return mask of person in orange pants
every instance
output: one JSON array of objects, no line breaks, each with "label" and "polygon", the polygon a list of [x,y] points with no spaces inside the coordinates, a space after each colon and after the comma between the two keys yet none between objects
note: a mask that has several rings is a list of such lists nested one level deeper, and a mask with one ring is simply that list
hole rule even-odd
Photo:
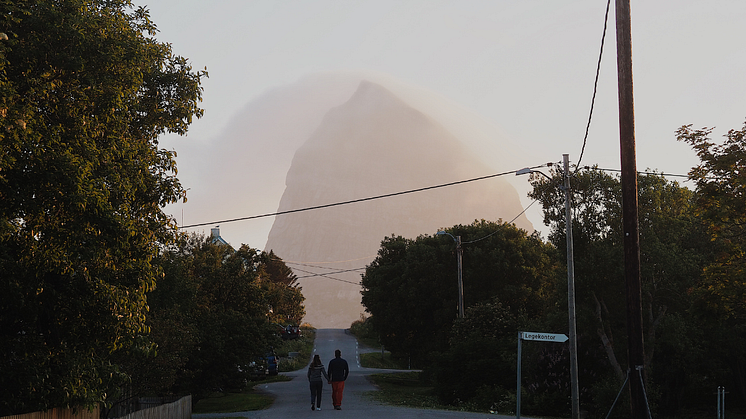
[{"label": "person in orange pants", "polygon": [[341,358],[341,352],[338,348],[335,352],[335,358],[330,361],[327,369],[330,383],[332,387],[332,402],[335,410],[341,410],[341,405],[344,388],[344,383],[349,374],[349,367],[347,361]]}]

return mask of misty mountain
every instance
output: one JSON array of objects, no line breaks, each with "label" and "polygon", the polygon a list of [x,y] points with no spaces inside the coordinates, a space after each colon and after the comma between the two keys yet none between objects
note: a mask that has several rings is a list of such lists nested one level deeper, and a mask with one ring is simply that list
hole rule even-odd
[{"label": "misty mountain", "polygon": [[[328,111],[318,127],[295,153],[288,172],[278,212],[364,198],[463,180],[495,173],[439,122],[407,103],[379,84],[363,81],[348,101]],[[362,268],[373,259],[383,238],[393,234],[413,238],[421,234],[433,234],[439,229],[457,224],[468,224],[477,219],[511,220],[522,211],[518,193],[503,177],[479,181],[375,200],[278,216],[271,228],[265,250],[272,250],[289,263],[299,277],[306,299],[307,321],[317,327],[347,327],[364,312],[360,302],[360,271],[337,272]],[[524,215],[514,221],[519,227],[534,231]]]},{"label": "misty mountain", "polygon": [[[238,218],[243,216],[270,213],[276,209],[285,187],[285,179],[295,152],[310,136],[330,109],[347,101],[359,84],[359,78],[337,74],[309,76],[291,85],[276,87],[249,101],[232,119],[222,132],[213,139],[197,138],[193,139],[185,138],[179,144],[179,178],[188,190],[188,202],[185,206],[170,208],[181,224]],[[223,225],[222,235],[237,248],[244,243],[256,248],[263,248],[272,224],[271,217],[248,222]],[[210,226],[206,226],[201,233],[208,234]]]}]

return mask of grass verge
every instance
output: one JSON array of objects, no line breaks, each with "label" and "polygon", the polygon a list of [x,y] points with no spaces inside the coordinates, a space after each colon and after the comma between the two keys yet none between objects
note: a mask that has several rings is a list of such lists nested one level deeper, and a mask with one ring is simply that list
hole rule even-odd
[{"label": "grass verge", "polygon": [[358,334],[353,333],[361,346],[369,347],[370,348],[379,350],[381,349],[381,345],[378,338],[361,335],[356,335]]},{"label": "grass verge", "polygon": [[288,381],[291,379],[283,375],[278,375],[267,379],[251,383],[251,388],[239,393],[213,393],[210,397],[199,400],[193,409],[193,413],[229,413],[236,412],[260,410],[268,408],[273,402],[273,398],[256,390],[255,386],[272,382]]},{"label": "grass verge", "polygon": [[439,404],[431,386],[426,385],[420,382],[420,372],[405,372],[401,373],[381,374],[370,375],[369,378],[380,390],[367,393],[367,396],[380,403],[391,405],[421,408],[444,409],[448,409],[448,407]]},{"label": "grass verge", "polygon": [[444,410],[466,412],[487,413],[486,409],[482,409],[471,403],[467,403],[457,406],[447,405],[440,403],[434,391],[434,386],[422,382],[420,372],[414,371],[410,372],[374,374],[368,378],[380,389],[366,394],[370,399],[383,404],[416,408]]},{"label": "grass verge", "polygon": [[390,352],[372,352],[370,353],[364,353],[360,354],[360,358],[361,366],[368,368],[393,369],[408,369],[406,361],[393,358]]},{"label": "grass verge", "polygon": [[[416,408],[487,413],[486,411],[469,404],[465,404],[461,406],[452,406],[440,404],[434,393],[433,387],[421,382],[419,372],[404,372],[400,373],[391,373],[373,374],[368,377],[380,390],[368,392],[364,396],[379,403],[383,404]],[[706,419],[712,416],[710,412],[698,409],[690,409],[679,413],[676,417],[684,419]],[[746,409],[734,407],[728,409],[728,419],[746,419]],[[507,409],[505,414],[513,415],[511,411]],[[515,399],[510,406],[514,407]],[[535,417],[549,417],[540,415]]]}]

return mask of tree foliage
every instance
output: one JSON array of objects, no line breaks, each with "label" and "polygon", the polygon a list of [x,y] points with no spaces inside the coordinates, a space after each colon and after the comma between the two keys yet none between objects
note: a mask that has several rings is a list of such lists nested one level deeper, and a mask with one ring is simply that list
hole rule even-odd
[{"label": "tree foliage", "polygon": [[304,298],[301,293],[302,289],[297,282],[297,276],[271,249],[269,252],[262,252],[259,256],[259,260],[261,283],[270,308],[269,318],[271,322],[281,325],[293,324],[300,325],[305,313],[303,304]]},{"label": "tree foliage", "polygon": [[[371,321],[386,348],[396,355],[410,357],[413,365],[422,365],[428,354],[447,350],[451,326],[457,315],[457,265],[454,241],[448,236],[421,236],[414,240],[393,236],[383,239],[377,258],[366,268],[362,281],[363,304],[372,316]],[[554,289],[552,283],[557,265],[551,254],[553,250],[536,236],[530,235],[512,225],[496,222],[479,221],[467,226],[459,225],[447,230],[451,235],[463,237],[463,275],[465,307],[485,302],[499,295],[502,302],[516,312],[524,313],[528,317],[537,317],[545,310],[549,295]]]},{"label": "tree foliage", "polygon": [[515,313],[501,303],[499,297],[495,296],[490,300],[471,305],[466,311],[464,319],[455,319],[449,337],[449,346],[443,353],[439,354],[429,368],[432,373],[438,398],[445,403],[457,405],[461,402],[475,399],[479,395],[490,394],[488,398],[476,402],[485,410],[490,409],[495,401],[499,400],[510,390],[514,390],[516,373],[516,358],[515,354],[516,338],[520,322]]},{"label": "tree foliage", "polygon": [[693,130],[690,125],[680,128],[677,132],[677,138],[691,145],[700,159],[700,164],[689,172],[689,178],[696,182],[696,192],[697,212],[706,224],[714,242],[719,245],[719,251],[715,261],[707,267],[704,279],[698,288],[709,309],[721,319],[734,321],[743,324],[746,320],[746,262],[744,256],[746,252],[746,123],[741,130],[730,130],[725,136],[725,142],[718,144],[709,139],[712,129]]},{"label": "tree foliage", "polygon": [[[680,394],[686,381],[701,373],[697,369],[681,370],[679,363],[693,360],[692,356],[704,350],[696,338],[703,323],[690,311],[695,301],[690,292],[697,282],[703,268],[712,254],[709,237],[696,216],[696,202],[693,192],[656,174],[638,175],[638,209],[640,228],[641,266],[645,328],[646,372],[652,386],[659,386],[660,408],[673,413],[682,406]],[[576,172],[571,180],[572,194],[574,253],[580,365],[605,365],[608,372],[614,370],[618,384],[624,381],[626,366],[626,299],[624,287],[621,211],[621,187],[619,179],[594,168]],[[562,177],[554,172],[552,182],[536,177],[532,179],[534,189],[530,196],[540,200],[544,207],[545,221],[551,226],[550,241],[565,253],[564,192],[556,188]],[[591,380],[603,379],[607,374],[597,374],[597,378],[587,377]],[[607,362],[599,363],[598,356],[603,356]],[[602,351],[593,350],[599,343]],[[581,386],[594,386],[587,382]]]},{"label": "tree foliage", "polygon": [[[710,323],[708,339],[714,343],[708,350],[724,362],[730,372],[732,388],[736,389],[742,403],[746,405],[746,356],[743,350],[746,343],[746,136],[746,124],[739,130],[730,129],[720,144],[709,138],[713,130],[709,128],[695,130],[689,125],[681,127],[676,133],[678,140],[688,143],[698,155],[700,163],[689,172],[689,178],[696,183],[695,197],[697,214],[702,221],[710,235],[715,253],[703,271],[703,275],[693,288],[693,293],[697,299],[697,308]],[[712,368],[719,370],[724,368],[709,363]]]},{"label": "tree foliage", "polygon": [[159,270],[152,262],[159,245],[173,241],[173,221],[160,209],[185,196],[176,176],[175,153],[158,149],[157,136],[165,132],[183,134],[194,116],[202,116],[200,80],[206,73],[193,71],[185,59],[172,53],[170,45],[154,40],[156,28],[145,10],[123,0],[5,1],[0,2],[0,25],[8,40],[0,40],[0,273],[0,389],[0,414],[69,406],[89,406],[106,398],[107,388],[126,379],[111,361],[115,353],[149,350],[145,340],[146,293],[154,287]]},{"label": "tree foliage", "polygon": [[[686,125],[677,131],[678,139],[691,145],[701,161],[688,175],[696,184],[694,192],[655,173],[638,175],[642,291],[646,358],[644,367],[647,392],[654,415],[676,416],[684,409],[711,405],[712,389],[724,385],[732,390],[731,406],[746,405],[746,357],[742,348],[746,345],[746,277],[744,267],[746,212],[746,125],[740,130],[730,130],[721,144],[710,139],[712,129],[695,130]],[[554,170],[549,178],[534,176],[532,197],[542,202],[550,247],[545,250],[528,239],[529,247],[550,258],[546,263],[527,256],[521,243],[504,246],[505,235],[483,244],[476,240],[479,224],[449,228],[450,234],[463,236],[466,319],[456,320],[455,248],[450,238],[420,236],[415,241],[393,236],[383,241],[379,253],[363,277],[363,302],[372,316],[368,320],[391,352],[437,361],[427,367],[444,402],[486,407],[501,406],[512,394],[501,380],[507,373],[510,347],[491,331],[530,327],[562,332],[567,325],[567,299],[563,265],[566,253],[564,191],[560,188],[562,175]],[[606,415],[625,378],[627,338],[626,331],[621,188],[619,178],[593,167],[572,174],[571,188],[581,404],[594,416]],[[557,414],[567,408],[569,388],[567,348],[545,346],[524,354],[525,411],[538,415]],[[536,283],[534,273],[528,265],[547,275]],[[483,373],[488,369],[500,372],[498,377]]]},{"label": "tree foliage", "polygon": [[[190,393],[197,399],[211,392],[242,389],[249,377],[252,369],[251,364],[264,356],[279,344],[279,337],[273,323],[274,316],[284,317],[303,316],[303,298],[299,288],[285,285],[286,274],[277,278],[266,274],[268,254],[243,245],[237,250],[200,236],[185,236],[177,248],[162,252],[158,261],[164,268],[165,275],[158,283],[158,287],[148,295],[151,311],[148,317],[153,340],[157,344],[158,357],[145,359],[131,367],[137,380],[135,392],[139,394],[179,394]],[[279,258],[273,255],[273,265],[281,272],[294,276]],[[284,297],[278,301],[277,294]]]}]

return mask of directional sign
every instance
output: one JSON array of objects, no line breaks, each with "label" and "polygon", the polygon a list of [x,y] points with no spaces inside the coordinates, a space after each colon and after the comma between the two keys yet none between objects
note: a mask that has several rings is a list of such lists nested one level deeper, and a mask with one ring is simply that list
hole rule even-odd
[{"label": "directional sign", "polygon": [[557,342],[566,342],[569,338],[563,334],[541,333],[535,332],[522,332],[518,332],[517,371],[517,380],[516,403],[516,419],[520,419],[521,399],[521,364],[522,340]]},{"label": "directional sign", "polygon": [[564,334],[541,333],[535,332],[521,332],[521,339],[525,340],[538,341],[560,342],[564,342],[568,340],[568,337]]}]

